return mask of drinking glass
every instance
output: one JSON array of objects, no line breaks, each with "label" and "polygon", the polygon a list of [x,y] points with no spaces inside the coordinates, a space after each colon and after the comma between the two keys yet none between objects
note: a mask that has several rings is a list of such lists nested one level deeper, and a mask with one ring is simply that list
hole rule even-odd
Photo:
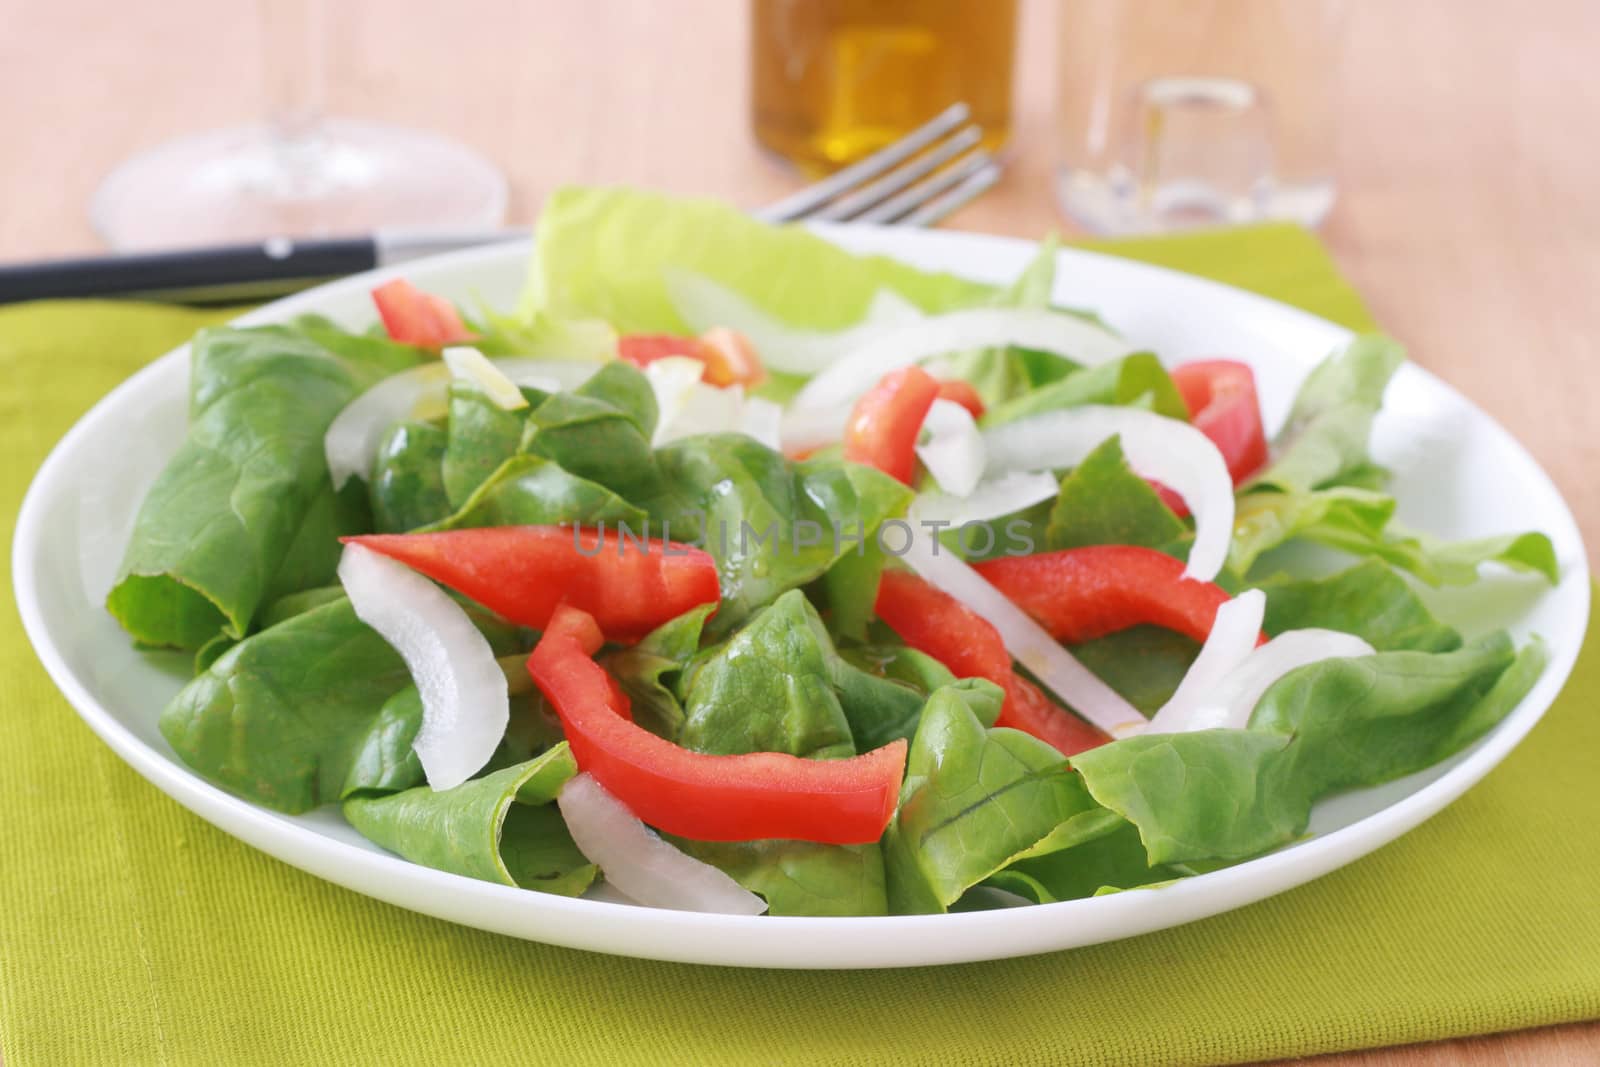
[{"label": "drinking glass", "polygon": [[270,113],[265,123],[193,134],[151,148],[123,162],[99,185],[89,210],[94,227],[112,249],[127,250],[271,238],[362,234],[382,228],[487,230],[503,223],[507,200],[506,180],[492,164],[463,146],[432,133],[365,120],[327,117],[323,112],[325,10],[321,0],[257,0]]},{"label": "drinking glass", "polygon": [[957,102],[965,102],[984,132],[983,147],[995,152],[1009,135],[1017,0],[750,0],[751,121],[758,143],[813,175],[854,162],[903,136]]},{"label": "drinking glass", "polygon": [[1342,0],[1072,0],[1062,6],[1056,123],[1059,140],[1057,191],[1065,213],[1092,231],[1114,234],[1156,232],[1205,225],[1284,219],[1318,225],[1335,203],[1334,114],[1343,20]]}]

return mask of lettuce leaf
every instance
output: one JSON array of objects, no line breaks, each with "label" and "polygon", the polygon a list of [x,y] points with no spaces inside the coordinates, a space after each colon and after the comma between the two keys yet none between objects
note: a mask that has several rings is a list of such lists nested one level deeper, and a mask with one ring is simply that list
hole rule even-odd
[{"label": "lettuce leaf", "polygon": [[791,840],[762,840],[743,842],[703,842],[668,836],[670,841],[689,855],[720,868],[746,889],[766,899],[770,915],[811,916],[869,916],[886,914],[887,901],[883,858],[878,844],[843,846]]},{"label": "lettuce leaf", "polygon": [[1290,629],[1325,628],[1358,635],[1379,651],[1445,652],[1459,648],[1463,640],[1457,631],[1435,619],[1407,581],[1383,562],[1372,558],[1326,578],[1299,579],[1282,576],[1259,584],[1267,596],[1264,629],[1271,636]]},{"label": "lettuce leaf", "polygon": [[951,275],[921,271],[883,256],[854,256],[798,227],[767,225],[718,200],[677,197],[623,188],[560,188],[546,201],[537,226],[536,246],[522,305],[524,316],[539,310],[562,319],[601,319],[624,333],[690,333],[670,301],[664,277],[667,268],[698,273],[737,293],[767,313],[795,327],[840,329],[863,319],[874,292],[886,286],[928,312],[982,303],[992,289]]},{"label": "lettuce leaf", "polygon": [[631,500],[644,500],[656,491],[659,482],[650,441],[658,416],[654,394],[644,376],[632,365],[616,362],[606,364],[574,391],[552,394],[528,414],[519,450],[551,459],[570,472]]},{"label": "lettuce leaf", "polygon": [[449,514],[451,507],[443,476],[443,467],[449,436],[444,428],[428,422],[403,421],[394,425],[381,440],[368,487],[375,530],[382,533],[404,532],[436,522]]},{"label": "lettuce leaf", "polygon": [[1145,480],[1132,472],[1125,460],[1119,437],[1114,436],[1099,446],[1064,478],[1050,515],[1045,541],[1050,550],[1109,544],[1131,545],[1160,549],[1170,548],[1190,532]]},{"label": "lettuce leaf", "polygon": [[667,740],[677,741],[686,716],[678,695],[677,682],[699,650],[702,632],[714,605],[701,605],[662,625],[634,645],[607,653],[600,658],[601,663],[629,697],[634,721]]},{"label": "lettuce leaf", "polygon": [[471,495],[456,512],[425,528],[431,530],[511,525],[622,524],[641,536],[645,533],[646,514],[609,489],[571,473],[555,463],[536,455],[514,455],[504,461]]},{"label": "lettuce leaf", "polygon": [[323,454],[323,434],[339,409],[411,351],[387,344],[366,355],[341,357],[286,327],[203,329],[193,344],[190,392],[190,425],[183,445],[166,466],[143,503],[107,608],[136,640],[146,644],[196,649],[221,631],[234,639],[246,635],[258,610],[273,597],[330,580],[337,555],[324,550],[291,581],[277,581],[277,574],[292,557],[297,534],[317,506],[327,508],[325,531],[337,525]]},{"label": "lettuce leaf", "polygon": [[577,773],[577,766],[564,742],[538,757],[439,792],[424,786],[385,796],[358,796],[344,802],[343,813],[351,825],[370,840],[416,863],[477,879],[569,896],[582,895],[598,872],[575,846],[553,801],[563,784]]},{"label": "lettuce leaf", "polygon": [[890,906],[895,913],[943,912],[967,890],[1034,850],[1059,848],[1085,817],[1099,817],[1098,808],[1064,758],[1048,744],[1011,729],[986,729],[1004,694],[990,683],[973,679],[942,687],[929,698],[912,745],[898,809],[884,837]]},{"label": "lettuce leaf", "polygon": [[[484,391],[471,382],[451,381],[449,388],[447,444],[442,459],[442,480],[450,511],[459,509],[505,460],[516,453],[523,437],[528,410],[507,410],[494,403]],[[519,390],[532,407],[541,404],[548,398],[546,393],[524,387]]]},{"label": "lettuce leaf", "polygon": [[1139,352],[1093,367],[1077,369],[1050,383],[1023,393],[989,410],[982,421],[985,426],[995,426],[1045,412],[1091,404],[1140,407],[1168,417],[1188,420],[1190,414],[1168,372],[1153,353]]}]

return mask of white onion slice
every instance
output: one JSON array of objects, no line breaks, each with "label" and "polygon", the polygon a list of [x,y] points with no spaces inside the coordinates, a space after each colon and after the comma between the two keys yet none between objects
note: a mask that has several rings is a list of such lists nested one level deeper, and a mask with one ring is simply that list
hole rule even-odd
[{"label": "white onion slice", "polygon": [[668,435],[670,429],[679,419],[690,398],[690,394],[701,381],[705,370],[705,362],[684,356],[670,356],[650,362],[644,369],[644,374],[654,393],[658,410],[658,417],[652,444],[659,445],[671,439]]},{"label": "white onion slice", "polygon": [[774,370],[796,374],[812,375],[881,333],[925,317],[923,312],[890,289],[882,289],[874,296],[862,322],[838,331],[814,331],[794,328],[767,314],[737,293],[704,276],[684,271],[668,271],[664,278],[669,298],[680,317],[698,334],[717,327],[728,327],[746,336],[765,366]]},{"label": "white onion slice", "polygon": [[719,869],[694,858],[656,836],[619,801],[587,773],[581,773],[564,784],[556,801],[573,841],[586,858],[601,868],[607,882],[631,899],[643,905],[689,911],[756,916],[766,911],[767,904]]},{"label": "white onion slice", "polygon": [[[341,489],[351,476],[368,477],[381,440],[391,426],[404,419],[443,413],[451,373],[444,362],[429,362],[385,378],[357,396],[337,414],[324,436],[325,456],[334,488]],[[601,366],[594,362],[526,359],[518,357],[491,361],[497,370],[517,383],[545,387],[539,382],[552,384],[558,389],[571,389],[585,381]]]},{"label": "white onion slice", "polygon": [[781,451],[781,429],[783,412],[780,405],[761,397],[746,397],[740,419],[739,430],[774,451]]},{"label": "white onion slice", "polygon": [[1058,354],[1084,364],[1103,363],[1135,351],[1127,343],[1101,327],[1072,315],[1039,309],[978,308],[936,315],[881,333],[816,375],[796,396],[795,406],[824,409],[847,405],[888,372],[921,360],[953,352],[1000,346],[1016,346]]},{"label": "white onion slice", "polygon": [[803,452],[835,443],[843,439],[852,411],[852,406],[848,404],[826,409],[808,409],[791,406],[783,411],[780,433],[783,450],[787,452]]},{"label": "white onion slice", "polygon": [[420,694],[423,710],[422,723],[413,745],[430,786],[439,791],[460,785],[486,764],[504,734],[509,720],[508,685],[491,647],[460,606],[431,581],[401,563],[357,544],[345,545],[337,572],[357,616],[381,635],[401,655]]},{"label": "white onion slice", "polygon": [[924,520],[945,521],[958,528],[966,524],[990,520],[1016,512],[1056,496],[1059,490],[1059,483],[1055,476],[1046,472],[1014,472],[984,481],[965,497],[934,491],[925,492],[916,499],[917,514]]},{"label": "white onion slice", "polygon": [[[1089,721],[1109,734],[1145,720],[1137,709],[1093,673],[994,586],[947,549],[937,548],[934,536],[915,524],[922,516],[912,512],[913,534],[901,559],[927,581],[954,597],[997,628],[1009,652],[1044,685]],[[882,538],[891,556],[897,546],[892,534]]]},{"label": "white onion slice", "polygon": [[965,407],[950,400],[935,399],[921,427],[931,436],[929,440],[916,446],[916,454],[937,484],[944,490],[959,497],[969,496],[977,486],[986,467],[986,455],[982,436],[971,414]]},{"label": "white onion slice", "polygon": [[1197,707],[1208,701],[1221,682],[1250,655],[1260,634],[1266,596],[1260,589],[1251,589],[1233,598],[1218,608],[1211,630],[1199,653],[1172,696],[1157,712],[1141,732],[1154,733],[1179,732]]},{"label": "white onion slice", "polygon": [[503,410],[511,411],[528,407],[528,403],[515,382],[474,348],[466,346],[452,346],[442,349],[441,356],[454,379],[471,383],[484,392],[492,403]]},{"label": "white onion slice", "polygon": [[1196,530],[1184,576],[1210,581],[1219,573],[1227,557],[1234,520],[1235,499],[1232,481],[1224,458],[1213,442],[1191,424],[1137,408],[1091,405],[1041,413],[985,431],[989,475],[1019,470],[1056,469],[1077,465],[1104,441],[1117,434],[1129,466],[1141,476],[1158,480],[1181,496],[1195,518]]},{"label": "white onion slice", "polygon": [[1240,729],[1247,727],[1254,709],[1268,689],[1281,678],[1296,669],[1329,659],[1362,657],[1375,654],[1375,650],[1368,642],[1353,634],[1318,628],[1284,631],[1250,652],[1191,712],[1185,722],[1173,730]]}]

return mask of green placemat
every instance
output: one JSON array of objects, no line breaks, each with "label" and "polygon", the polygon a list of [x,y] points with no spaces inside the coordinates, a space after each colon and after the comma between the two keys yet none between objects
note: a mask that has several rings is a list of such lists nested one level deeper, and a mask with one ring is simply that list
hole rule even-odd
[{"label": "green placemat", "polygon": [[[1100,947],[988,964],[882,972],[761,972],[644,962],[526,943],[427,919],[326,884],[241,844],[167,800],[95,739],[49,682],[20,632],[7,573],[0,615],[0,808],[6,848],[0,862],[0,1041],[7,1067],[82,1063],[177,1064],[597,1062],[1187,1063],[1237,1061],[1424,1040],[1600,1016],[1600,839],[1599,747],[1600,641],[1592,634],[1573,680],[1547,718],[1501,768],[1436,819],[1370,857],[1305,887],[1215,919]],[[117,382],[215,316],[155,307],[78,303],[0,308],[0,518],[10,527],[27,478],[70,423]],[[1237,282],[1357,326],[1366,314],[1315,241],[1297,229],[1265,228],[1116,246],[1116,251]]]}]

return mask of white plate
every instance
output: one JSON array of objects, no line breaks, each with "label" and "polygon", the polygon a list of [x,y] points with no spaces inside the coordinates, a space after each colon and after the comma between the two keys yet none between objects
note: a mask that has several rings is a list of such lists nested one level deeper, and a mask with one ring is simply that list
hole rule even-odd
[{"label": "white plate", "polygon": [[[1403,520],[1452,538],[1536,528],[1552,536],[1564,573],[1554,591],[1524,578],[1494,577],[1473,588],[1475,600],[1444,594],[1432,598],[1447,619],[1469,632],[1506,624],[1520,640],[1539,632],[1550,642],[1551,663],[1532,691],[1488,736],[1450,761],[1400,781],[1331,799],[1314,811],[1311,838],[1261,858],[1164,888],[1034,907],[937,916],[870,918],[741,918],[663,911],[597,900],[572,900],[459,877],[407,863],[362,839],[330,808],[295,817],[270,812],[208,785],[182,765],[157,730],[158,713],[185,680],[188,657],[139,654],[101,606],[139,501],[184,433],[187,348],[161,358],[116,389],[77,424],[43,464],[24,502],[14,544],[15,586],[25,628],[53,679],[95,732],[142,775],[191,810],[242,840],[308,872],[384,901],[459,923],[551,943],[648,958],[760,967],[874,967],[962,962],[1050,951],[1136,935],[1237,908],[1320,876],[1389,842],[1440,810],[1503,759],[1550,705],[1573,666],[1588,619],[1589,585],[1585,553],[1571,513],[1544,472],[1503,429],[1441,381],[1409,364],[1396,376],[1374,437],[1375,458],[1392,468]],[[1246,359],[1256,368],[1269,425],[1283,418],[1296,384],[1312,364],[1349,335],[1343,329],[1294,309],[1207,281],[1102,255],[1062,252],[1056,297],[1099,310],[1108,321],[1170,362],[1223,353]],[[996,282],[1011,278],[1034,252],[1031,243],[961,234],[832,227],[822,232],[849,248],[885,252],[915,264]],[[528,248],[509,244],[406,265],[403,273],[423,287],[454,298],[511,307],[520,287]],[[356,328],[374,320],[367,291],[390,271],[343,280],[254,311],[239,322],[265,324],[315,310]]]}]

